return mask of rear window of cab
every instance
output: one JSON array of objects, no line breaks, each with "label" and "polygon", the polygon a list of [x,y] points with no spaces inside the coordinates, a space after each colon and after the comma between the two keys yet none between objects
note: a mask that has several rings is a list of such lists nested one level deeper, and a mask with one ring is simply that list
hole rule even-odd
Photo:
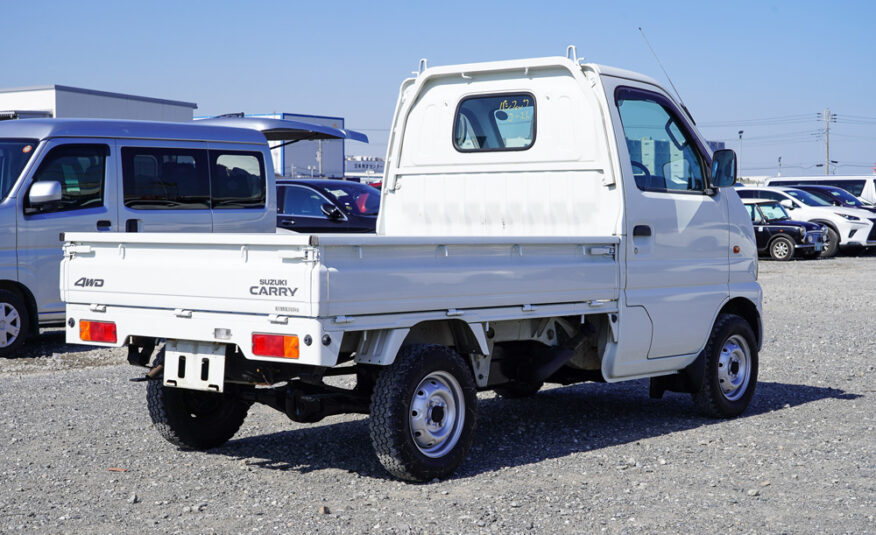
[{"label": "rear window of cab", "polygon": [[526,150],[534,144],[536,133],[536,105],[534,96],[529,93],[511,93],[505,94],[470,97],[463,99],[457,108],[453,130],[453,141],[455,149],[461,152],[511,151]]}]

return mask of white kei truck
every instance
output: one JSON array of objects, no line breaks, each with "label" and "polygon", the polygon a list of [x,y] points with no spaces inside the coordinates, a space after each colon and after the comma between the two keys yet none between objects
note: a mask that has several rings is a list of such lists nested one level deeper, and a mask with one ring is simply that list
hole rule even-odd
[{"label": "white kei truck", "polygon": [[[378,226],[376,235],[66,233],[61,276],[68,342],[127,348],[130,363],[147,367],[147,403],[154,425],[163,437],[180,448],[202,450],[220,446],[236,434],[253,402],[265,404],[300,422],[316,422],[331,414],[369,413],[372,445],[383,467],[398,478],[422,482],[450,475],[464,459],[475,432],[477,392],[489,390],[510,398],[534,395],[545,383],[610,382],[649,378],[652,398],[669,391],[690,393],[699,411],[713,417],[733,417],[745,411],[755,390],[762,334],[761,289],[757,281],[757,253],[751,221],[735,191],[736,157],[730,149],[711,152],[688,113],[654,80],[632,72],[578,61],[571,46],[566,56],[433,67],[422,61],[416,76],[402,83],[391,130]],[[355,375],[354,389],[328,385],[327,376]]]}]

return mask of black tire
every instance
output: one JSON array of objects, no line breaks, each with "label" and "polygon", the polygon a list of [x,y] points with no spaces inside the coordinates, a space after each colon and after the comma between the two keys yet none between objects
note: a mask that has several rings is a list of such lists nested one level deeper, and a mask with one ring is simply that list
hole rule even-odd
[{"label": "black tire", "polygon": [[[219,446],[231,439],[241,426],[248,412],[251,403],[236,398],[228,392],[222,393],[205,392],[164,386],[160,378],[147,382],[147,405],[154,427],[164,439],[182,449],[205,450]],[[156,357],[155,365],[163,364],[164,354],[162,349]]]},{"label": "black tire", "polygon": [[708,342],[700,356],[702,373],[698,382],[698,390],[693,396],[696,407],[703,415],[716,418],[725,418],[737,416],[747,408],[756,388],[758,369],[758,352],[755,337],[751,327],[743,318],[732,314],[721,314],[716,321]]},{"label": "black tire", "polygon": [[471,444],[476,424],[476,386],[470,368],[460,355],[445,346],[435,345],[413,345],[402,348],[394,363],[381,371],[375,385],[370,408],[370,433],[373,446],[379,461],[389,473],[401,479],[416,481],[427,481],[449,475],[461,464]]},{"label": "black tire", "polygon": [[537,394],[544,384],[543,382],[512,381],[493,388],[497,395],[507,399],[521,399],[531,397]]},{"label": "black tire", "polygon": [[824,234],[824,246],[820,256],[823,258],[832,258],[839,252],[839,236],[837,232],[830,227],[826,227],[826,230]]},{"label": "black tire", "polygon": [[792,259],[795,253],[794,242],[790,239],[783,236],[778,236],[770,243],[769,250],[770,255],[773,260],[782,261],[787,261]]},{"label": "black tire", "polygon": [[30,326],[30,320],[29,311],[24,301],[17,293],[7,290],[0,290],[0,357],[14,357],[28,338]]}]

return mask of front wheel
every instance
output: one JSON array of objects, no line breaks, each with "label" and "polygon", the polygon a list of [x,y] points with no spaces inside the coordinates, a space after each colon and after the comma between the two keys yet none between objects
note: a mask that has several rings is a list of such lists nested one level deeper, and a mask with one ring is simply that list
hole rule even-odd
[{"label": "front wheel", "polygon": [[[231,393],[219,393],[167,387],[158,379],[147,382],[147,405],[154,426],[161,436],[171,443],[183,449],[205,450],[219,446],[231,439],[241,426],[252,403],[235,398]],[[164,356],[163,349],[157,357],[155,365],[163,364]]]},{"label": "front wheel", "polygon": [[699,358],[703,359],[701,375],[697,391],[693,396],[696,407],[704,415],[717,418],[725,418],[739,415],[747,408],[754,393],[758,374],[758,354],[756,341],[751,326],[742,318],[733,314],[721,314],[716,321],[708,342]]},{"label": "front wheel", "polygon": [[824,242],[823,249],[821,253],[821,258],[832,258],[838,253],[839,247],[839,236],[837,232],[831,228],[827,226],[824,236]]},{"label": "front wheel", "polygon": [[792,259],[794,255],[794,243],[788,238],[781,236],[774,239],[770,245],[769,251],[772,258],[778,261],[787,261]]},{"label": "front wheel", "polygon": [[23,300],[17,294],[7,290],[0,290],[0,357],[9,357],[14,356],[24,343],[28,333],[30,323],[28,310]]},{"label": "front wheel", "polygon": [[413,345],[404,347],[399,353],[394,363],[382,370],[375,384],[370,409],[370,434],[376,455],[386,470],[398,478],[415,481],[425,481],[449,475],[461,464],[473,439],[476,419],[476,388],[470,368],[458,353],[442,345]]}]

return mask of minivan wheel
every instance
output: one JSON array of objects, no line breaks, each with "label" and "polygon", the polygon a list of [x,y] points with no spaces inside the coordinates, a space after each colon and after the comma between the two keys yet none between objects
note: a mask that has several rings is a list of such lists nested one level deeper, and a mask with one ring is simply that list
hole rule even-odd
[{"label": "minivan wheel", "polygon": [[696,407],[704,415],[716,418],[725,418],[739,415],[747,408],[754,393],[758,374],[758,352],[755,337],[750,325],[742,317],[732,314],[721,314],[716,321],[708,342],[699,358],[703,359],[702,366],[702,375],[699,379],[697,391],[693,396]]},{"label": "minivan wheel", "polygon": [[370,432],[373,446],[378,459],[387,471],[398,478],[421,482],[446,476],[453,472],[464,459],[474,435],[477,399],[474,379],[470,368],[460,355],[448,347],[437,345],[412,345],[402,348],[394,363],[381,371],[375,385],[370,407]]},{"label": "minivan wheel", "polygon": [[26,340],[29,328],[29,312],[23,300],[14,292],[7,290],[0,290],[0,357],[9,357],[14,356]]},{"label": "minivan wheel", "polygon": [[774,239],[770,246],[770,255],[774,260],[781,261],[787,261],[793,258],[794,254],[794,245],[792,241],[786,237],[780,236]]},{"label": "minivan wheel", "polygon": [[824,235],[824,245],[821,254],[821,258],[832,258],[838,253],[839,245],[839,236],[837,232],[828,226]]}]

